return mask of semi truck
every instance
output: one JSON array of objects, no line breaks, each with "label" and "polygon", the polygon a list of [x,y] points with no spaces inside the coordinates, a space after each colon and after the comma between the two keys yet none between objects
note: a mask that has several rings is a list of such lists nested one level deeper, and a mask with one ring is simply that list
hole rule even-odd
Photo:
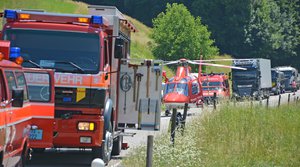
[{"label": "semi truck", "polygon": [[[293,90],[292,86],[292,82],[294,81],[298,83],[298,71],[296,68],[289,66],[278,66],[280,67],[275,67],[273,68],[284,73],[285,83],[284,81],[285,90],[287,91],[291,91]],[[297,87],[299,87],[298,85],[300,84],[298,84]]]},{"label": "semi truck", "polygon": [[270,60],[266,59],[259,58],[257,59],[235,59],[233,62],[233,66],[242,67],[247,68],[247,70],[238,70],[232,69],[232,86],[233,92],[232,94],[233,98],[237,98],[237,99],[245,97],[257,99],[265,98],[269,96],[272,87],[271,74],[271,64]]},{"label": "semi truck", "polygon": [[[126,135],[125,129],[129,127],[135,127],[142,130],[144,129],[159,130],[160,118],[160,105],[161,81],[161,75],[162,67],[161,63],[151,60],[141,60],[137,62],[130,61],[130,49],[131,33],[137,31],[133,24],[114,6],[88,6],[90,15],[83,15],[50,13],[39,10],[12,10],[8,9],[3,12],[4,24],[1,34],[2,39],[11,42],[11,47],[19,47],[24,61],[23,66],[28,68],[43,69],[55,69],[54,79],[55,91],[55,100],[54,123],[49,123],[48,128],[44,130],[37,126],[30,134],[35,137],[31,140],[41,141],[35,145],[36,150],[43,151],[47,148],[92,148],[93,157],[99,157],[107,164],[112,155],[118,155],[121,151],[123,140],[123,135]],[[39,134],[51,132],[51,136]],[[44,139],[48,144],[42,143]]]}]

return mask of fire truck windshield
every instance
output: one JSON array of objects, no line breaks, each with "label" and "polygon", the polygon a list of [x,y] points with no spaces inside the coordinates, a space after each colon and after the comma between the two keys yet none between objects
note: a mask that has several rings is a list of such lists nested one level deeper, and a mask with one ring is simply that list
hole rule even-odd
[{"label": "fire truck windshield", "polygon": [[206,82],[206,81],[202,83],[202,86],[205,87],[210,86],[211,87],[215,87],[220,86],[218,87],[222,86],[222,82]]},{"label": "fire truck windshield", "polygon": [[22,66],[29,67],[36,67],[51,68],[55,69],[60,72],[87,73],[94,74],[99,72],[100,60],[100,40],[98,34],[76,32],[58,31],[37,30],[21,29],[7,29],[4,33],[4,40],[8,40],[11,41],[11,46],[21,48],[21,55],[25,60]]},{"label": "fire truck windshield", "polygon": [[213,90],[217,90],[221,89],[222,86],[222,82],[209,82],[206,81],[202,82],[202,89],[205,91]]}]

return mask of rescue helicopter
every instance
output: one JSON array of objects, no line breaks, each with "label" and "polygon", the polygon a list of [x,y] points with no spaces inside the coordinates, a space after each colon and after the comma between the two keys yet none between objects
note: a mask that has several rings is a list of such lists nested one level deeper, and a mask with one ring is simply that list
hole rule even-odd
[{"label": "rescue helicopter", "polygon": [[[184,111],[185,113],[189,104],[194,104],[197,106],[203,106],[204,101],[203,96],[202,84],[200,78],[202,65],[209,66],[219,67],[224,68],[229,68],[233,69],[246,70],[246,68],[237,67],[225,65],[209,63],[206,62],[219,61],[219,60],[202,60],[202,58],[199,60],[190,60],[183,58],[178,60],[174,61],[165,62],[164,65],[178,65],[177,68],[176,75],[168,79],[165,73],[163,73],[163,77],[165,78],[165,82],[163,96],[163,102],[167,108],[165,115],[168,116],[171,108],[175,108],[184,107]],[[194,75],[191,70],[191,66],[188,64],[199,65],[198,75]]]}]

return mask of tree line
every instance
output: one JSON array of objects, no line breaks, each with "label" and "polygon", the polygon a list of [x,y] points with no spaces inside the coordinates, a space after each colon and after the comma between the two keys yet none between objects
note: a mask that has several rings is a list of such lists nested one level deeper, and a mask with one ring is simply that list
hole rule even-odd
[{"label": "tree line", "polygon": [[[247,58],[258,57],[272,59],[272,66],[283,65],[291,65],[300,68],[300,34],[300,0],[208,0],[163,0],[165,1],[157,0],[80,0],[90,4],[101,5],[112,5],[116,6],[123,12],[139,20],[145,24],[155,29],[155,22],[161,13],[166,14],[167,9],[167,5],[172,3],[183,4],[195,19],[195,23],[203,26],[195,26],[192,28],[199,28],[208,33],[209,41],[207,42],[217,47],[212,49],[212,53],[219,49],[220,54],[229,54],[236,58]],[[187,39],[193,40],[196,34],[191,34],[185,40],[183,36],[179,36],[180,41],[188,41]],[[201,45],[197,45],[195,50],[199,51]],[[200,39],[207,38],[207,35],[203,35]],[[157,50],[154,49],[154,54],[157,54]],[[182,49],[183,55],[186,49]],[[187,45],[185,42],[181,44]]]}]

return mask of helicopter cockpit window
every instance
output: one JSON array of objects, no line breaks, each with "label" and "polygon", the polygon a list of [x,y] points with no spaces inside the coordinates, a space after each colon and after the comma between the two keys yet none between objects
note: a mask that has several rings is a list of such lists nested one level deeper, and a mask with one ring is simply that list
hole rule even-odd
[{"label": "helicopter cockpit window", "polygon": [[179,81],[182,83],[186,83],[188,80],[184,78]]},{"label": "helicopter cockpit window", "polygon": [[195,83],[192,83],[192,94],[194,95],[199,93],[199,86],[197,82],[193,82]]},{"label": "helicopter cockpit window", "polygon": [[166,94],[170,93],[174,91],[175,83],[169,83],[165,85],[166,89],[165,90],[165,94]]},{"label": "helicopter cockpit window", "polygon": [[178,83],[176,86],[176,92],[180,94],[182,94],[186,96],[188,96],[188,87],[187,83]]}]

